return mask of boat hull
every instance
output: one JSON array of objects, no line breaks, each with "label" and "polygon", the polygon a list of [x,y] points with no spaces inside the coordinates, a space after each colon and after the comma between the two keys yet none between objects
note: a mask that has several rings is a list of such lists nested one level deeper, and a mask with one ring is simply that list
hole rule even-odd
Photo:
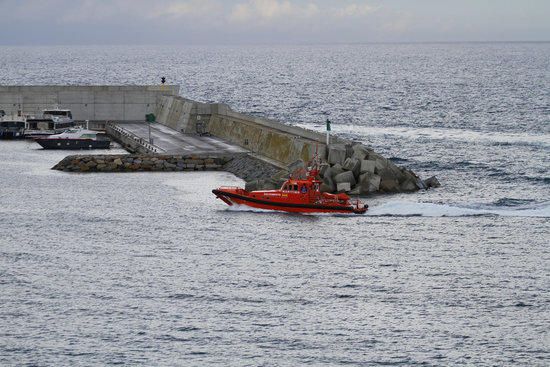
[{"label": "boat hull", "polygon": [[350,205],[324,204],[283,202],[279,201],[269,201],[251,197],[233,192],[226,191],[217,189],[219,190],[212,190],[213,194],[214,194],[228,205],[245,205],[250,207],[259,209],[280,211],[296,213],[330,213],[363,214],[367,211],[366,207],[360,208]]},{"label": "boat hull", "polygon": [[0,140],[9,140],[20,139],[24,139],[24,133],[20,132],[8,131],[0,131]]},{"label": "boat hull", "polygon": [[35,139],[35,141],[45,149],[72,150],[104,149],[110,149],[110,140],[101,140],[79,139],[46,139],[48,138],[40,139]]}]

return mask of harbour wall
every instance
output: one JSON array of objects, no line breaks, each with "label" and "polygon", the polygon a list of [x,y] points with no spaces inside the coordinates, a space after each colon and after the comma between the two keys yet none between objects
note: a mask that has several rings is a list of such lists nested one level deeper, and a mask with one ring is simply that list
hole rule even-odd
[{"label": "harbour wall", "polygon": [[[242,114],[232,110],[228,105],[219,103],[211,104],[202,103],[176,96],[159,96],[155,112],[158,122],[184,133],[206,132],[249,150],[257,154],[285,165],[297,160],[310,161],[317,150],[320,157],[326,156],[326,139],[325,135],[301,128],[289,126],[276,121]],[[332,142],[341,141],[334,136]]]},{"label": "harbour wall", "polygon": [[324,184],[322,190],[328,192],[345,192],[356,195],[363,195],[381,192],[385,193],[410,192],[434,186],[422,180],[413,172],[403,167],[399,167],[389,160],[377,154],[374,150],[359,143],[332,136],[330,146],[326,146],[326,135],[302,128],[290,126],[277,121],[250,116],[234,111],[227,105],[218,103],[212,104],[199,103],[177,96],[159,96],[156,109],[157,121],[183,133],[207,133],[235,144],[251,151],[253,155],[273,162],[283,170],[269,177],[265,175],[255,179],[248,187],[256,189],[271,189],[280,187],[281,179],[294,171],[296,162],[309,162],[317,151],[320,158],[327,162],[320,174]]},{"label": "harbour wall", "polygon": [[175,85],[153,86],[64,86],[0,86],[0,110],[4,110],[7,115],[16,115],[20,113],[34,115],[40,115],[44,109],[50,109],[56,107],[70,109],[75,120],[105,121],[109,120],[122,121],[143,121],[146,114],[155,112],[158,97],[165,95],[178,95],[180,86]]},{"label": "harbour wall", "polygon": [[[74,120],[144,122],[146,113],[154,113],[158,122],[184,134],[210,134],[250,151],[246,159],[232,160],[223,166],[245,180],[255,179],[259,188],[277,184],[281,178],[293,172],[295,162],[309,162],[317,151],[320,158],[328,162],[321,174],[325,190],[331,192],[345,192],[363,194],[378,192],[408,192],[431,186],[411,171],[401,167],[375,153],[370,147],[365,147],[360,144],[333,136],[330,145],[326,145],[324,134],[284,124],[277,121],[246,115],[232,110],[228,105],[220,103],[201,103],[178,96],[179,86],[0,86],[0,108],[10,115],[21,111],[26,114],[38,114],[44,109],[57,106],[72,109]],[[110,131],[110,135],[121,142],[131,151],[138,153],[156,153],[160,151],[138,137],[126,136],[123,131]],[[246,167],[256,167],[257,174],[250,170]],[[104,126],[108,131],[110,123]]]}]

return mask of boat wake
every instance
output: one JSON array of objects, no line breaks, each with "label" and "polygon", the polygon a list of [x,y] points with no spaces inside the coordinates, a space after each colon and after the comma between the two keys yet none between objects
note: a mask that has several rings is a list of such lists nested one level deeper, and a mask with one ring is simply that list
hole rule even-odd
[{"label": "boat wake", "polygon": [[[465,217],[488,216],[515,217],[550,218],[550,202],[546,202],[541,204],[533,204],[513,206],[503,204],[501,199],[495,204],[452,205],[433,203],[424,203],[400,201],[392,201],[378,205],[371,205],[365,216],[406,217]],[[244,205],[235,205],[227,207],[226,211],[235,212],[272,213],[328,217],[359,217],[355,214],[331,213],[305,213],[299,214],[280,211],[254,208]]]},{"label": "boat wake", "polygon": [[379,205],[371,206],[366,214],[369,216],[390,216],[409,217],[413,216],[432,217],[459,217],[482,216],[521,217],[531,217],[550,218],[550,202],[546,202],[541,204],[516,206],[488,205],[484,204],[468,205],[449,205],[445,204],[393,201]]}]

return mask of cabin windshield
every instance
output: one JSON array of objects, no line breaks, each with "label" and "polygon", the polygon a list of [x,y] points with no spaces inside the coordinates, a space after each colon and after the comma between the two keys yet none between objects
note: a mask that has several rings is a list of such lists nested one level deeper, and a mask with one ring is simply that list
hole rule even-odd
[{"label": "cabin windshield", "polygon": [[72,115],[70,111],[66,110],[45,110],[43,115],[59,116],[72,118]]}]

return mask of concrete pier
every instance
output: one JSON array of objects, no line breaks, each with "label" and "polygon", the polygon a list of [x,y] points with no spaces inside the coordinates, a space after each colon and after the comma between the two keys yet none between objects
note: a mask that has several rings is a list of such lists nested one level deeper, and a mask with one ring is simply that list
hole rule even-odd
[{"label": "concrete pier", "polygon": [[[235,111],[225,104],[197,102],[178,96],[179,86],[0,86],[0,109],[9,113],[38,114],[44,109],[57,106],[71,109],[75,120],[96,122],[95,126],[105,126],[106,132],[132,152],[141,154],[212,155],[236,155],[241,157],[225,164],[240,176],[256,180],[260,189],[262,185],[271,185],[297,167],[295,162],[309,162],[317,151],[320,158],[327,161],[321,174],[326,192],[348,192],[354,194],[368,194],[378,192],[408,192],[429,187],[428,183],[422,181],[414,172],[398,166],[361,144],[336,137],[332,138],[331,145],[327,146],[324,134],[284,124],[280,122],[246,115]],[[145,114],[155,113],[157,123],[149,125],[145,121]],[[260,173],[251,172],[249,166]]]},{"label": "concrete pier", "polygon": [[[158,148],[160,153],[179,154],[239,153],[244,153],[249,151],[234,144],[230,144],[218,138],[210,136],[199,136],[196,134],[185,134],[174,130],[164,125],[153,122],[150,126],[153,145]],[[147,142],[149,138],[149,128],[148,124],[140,123],[125,123],[117,125],[135,135],[142,138]]]}]

